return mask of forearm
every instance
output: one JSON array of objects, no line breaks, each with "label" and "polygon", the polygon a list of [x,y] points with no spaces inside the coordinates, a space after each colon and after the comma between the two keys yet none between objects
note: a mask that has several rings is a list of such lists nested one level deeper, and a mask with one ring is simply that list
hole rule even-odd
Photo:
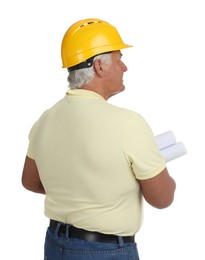
[{"label": "forearm", "polygon": [[22,178],[22,184],[24,188],[28,190],[36,193],[45,194],[45,190],[42,184],[42,183],[35,184],[33,183],[25,183],[25,182]]}]

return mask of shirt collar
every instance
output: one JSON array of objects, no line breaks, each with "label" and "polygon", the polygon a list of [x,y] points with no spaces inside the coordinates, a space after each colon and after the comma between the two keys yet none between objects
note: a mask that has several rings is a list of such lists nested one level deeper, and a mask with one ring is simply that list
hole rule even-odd
[{"label": "shirt collar", "polygon": [[91,98],[95,98],[103,100],[105,100],[101,95],[93,91],[82,89],[70,89],[65,93],[69,96],[75,96],[84,97]]}]

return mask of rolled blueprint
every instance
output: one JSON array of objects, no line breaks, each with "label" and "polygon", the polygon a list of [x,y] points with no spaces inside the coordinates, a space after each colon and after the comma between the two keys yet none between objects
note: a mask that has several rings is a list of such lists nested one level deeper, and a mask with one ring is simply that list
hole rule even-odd
[{"label": "rolled blueprint", "polygon": [[155,136],[155,139],[161,154],[164,158],[166,162],[168,162],[186,154],[187,152],[185,147],[183,143],[181,142],[176,142],[176,138],[173,132],[172,131],[168,131],[161,134]]},{"label": "rolled blueprint", "polygon": [[179,143],[176,143],[163,149],[160,149],[160,152],[161,154],[164,158],[166,162],[168,162],[177,158],[186,154],[187,152],[185,147],[183,143],[181,142],[177,142]]},{"label": "rolled blueprint", "polygon": [[155,135],[156,142],[160,150],[170,146],[176,143],[176,138],[173,132],[171,131],[167,131],[167,132],[160,134],[156,136]]}]

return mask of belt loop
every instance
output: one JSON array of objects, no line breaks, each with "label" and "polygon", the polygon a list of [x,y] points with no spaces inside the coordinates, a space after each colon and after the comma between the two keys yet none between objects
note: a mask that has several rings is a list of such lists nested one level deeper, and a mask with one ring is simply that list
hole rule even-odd
[{"label": "belt loop", "polygon": [[60,226],[63,224],[59,222],[58,223],[55,230],[55,234],[56,240],[58,237]]},{"label": "belt loop", "polygon": [[70,233],[69,235],[70,227],[72,225],[69,224],[67,225],[66,226],[66,234],[67,242],[71,241],[70,240]]},{"label": "belt loop", "polygon": [[119,246],[122,247],[124,243],[123,237],[119,236],[118,237]]}]

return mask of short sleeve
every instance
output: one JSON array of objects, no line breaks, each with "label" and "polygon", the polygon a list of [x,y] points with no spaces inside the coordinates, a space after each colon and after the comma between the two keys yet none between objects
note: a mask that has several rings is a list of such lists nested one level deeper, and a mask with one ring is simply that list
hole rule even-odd
[{"label": "short sleeve", "polygon": [[45,116],[48,110],[46,110],[41,116],[33,125],[29,133],[28,140],[29,138],[29,143],[27,152],[27,156],[32,159],[35,160],[35,156],[34,147],[35,143],[34,139],[35,140],[41,119]]},{"label": "short sleeve", "polygon": [[35,160],[34,148],[34,144],[33,140],[35,135],[35,132],[37,125],[38,120],[32,127],[29,133],[28,140],[29,138],[29,143],[27,152],[27,156],[30,158]]},{"label": "short sleeve", "polygon": [[152,178],[158,174],[166,167],[166,163],[160,152],[155,140],[153,133],[150,127],[143,117],[136,113],[129,121],[125,132],[124,139],[124,145],[126,157],[131,165],[134,174],[135,174],[136,178],[140,180]]}]

